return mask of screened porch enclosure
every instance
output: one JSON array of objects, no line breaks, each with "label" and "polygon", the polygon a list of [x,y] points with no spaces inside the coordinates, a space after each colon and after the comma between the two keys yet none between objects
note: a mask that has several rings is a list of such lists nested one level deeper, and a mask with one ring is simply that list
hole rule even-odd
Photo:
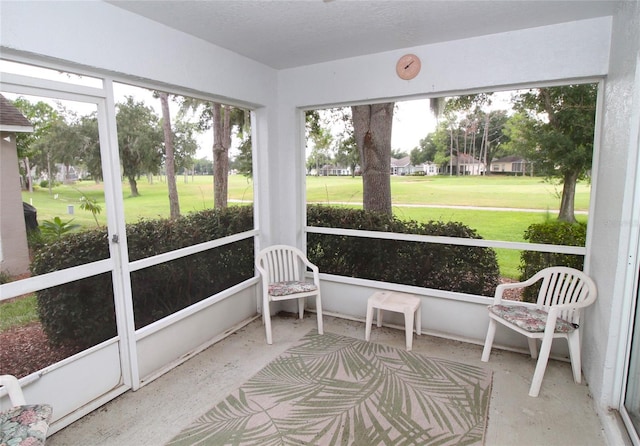
[{"label": "screened porch enclosure", "polygon": [[[101,159],[107,207],[108,257],[1,285],[2,300],[90,278],[109,276],[115,319],[115,335],[22,379],[27,401],[46,401],[54,406],[53,434],[121,395],[133,399],[161,381],[166,373],[203,351],[235,337],[230,335],[247,326],[255,331],[251,344],[262,342],[259,278],[251,274],[173,313],[143,324],[137,324],[132,296],[135,277],[163,264],[240,243],[251,243],[254,251],[273,244],[290,244],[305,250],[308,237],[319,233],[355,237],[372,235],[306,224],[304,114],[311,109],[422,98],[432,99],[460,94],[584,82],[597,83],[599,90],[587,244],[573,253],[585,256],[585,271],[595,280],[599,291],[598,301],[585,314],[583,332],[583,371],[588,387],[561,380],[559,385],[589,396],[607,442],[618,445],[626,433],[617,422],[617,411],[637,410],[623,401],[627,390],[633,395],[634,383],[628,379],[634,311],[637,299],[639,187],[638,133],[640,102],[638,64],[640,16],[637,2],[603,2],[586,17],[579,5],[568,9],[561,22],[554,17],[505,28],[497,24],[474,35],[429,42],[407,39],[404,44],[353,53],[335,61],[330,58],[300,59],[291,65],[270,64],[226,48],[118,6],[116,2],[67,3],[46,1],[35,8],[23,2],[2,2],[1,59],[100,79],[100,86],[64,86],[54,81],[2,72],[1,92],[86,101],[97,107]],[[142,259],[132,259],[127,248],[125,211],[114,92],[114,83],[132,84],[228,104],[251,111],[253,193],[252,228]],[[409,292],[421,297],[423,334],[436,336],[421,348],[443,339],[453,352],[461,341],[466,352],[483,342],[487,326],[486,310],[490,297],[321,273],[324,312],[339,327],[343,320],[355,320],[356,325],[346,331],[360,331],[368,297],[379,289]],[[396,60],[409,52],[423,59],[422,73],[409,81],[396,77]],[[495,347],[526,352],[526,341],[499,331]],[[291,338],[287,319],[273,340]],[[553,354],[558,359],[566,358],[566,346],[555,342]],[[410,234],[405,238],[412,243],[438,242]],[[627,428],[632,440],[639,444],[631,422]],[[490,247],[522,249],[526,247],[497,245]],[[339,1],[320,5],[341,8]],[[284,304],[272,312],[292,310]],[[419,349],[423,339],[416,338],[413,347]],[[375,237],[399,237],[384,232]],[[162,54],[173,54],[170,64]],[[401,325],[399,319],[390,319],[390,324]],[[554,361],[562,371],[565,362]],[[504,365],[496,360],[491,367]]]},{"label": "screened porch enclosure", "polygon": [[[255,321],[139,390],[125,394],[110,403],[50,437],[46,442],[52,446],[68,445],[80,438],[95,446],[130,444],[150,446],[165,444],[199,416],[209,410],[236,388],[255,375],[263,367],[316,326],[315,314],[307,314],[303,320],[277,316],[273,318],[274,345],[265,349],[264,328],[260,320]],[[485,442],[486,446],[498,446],[512,443],[535,446],[541,444],[579,444],[585,446],[599,446],[605,443],[601,423],[590,401],[588,387],[573,385],[569,363],[552,360],[543,386],[546,390],[537,398],[527,397],[528,385],[534,363],[522,354],[496,350],[487,367],[494,371],[493,384]],[[443,358],[465,364],[477,364],[482,350],[481,346],[424,335],[414,338],[413,352],[433,358]],[[325,315],[325,332],[364,340],[364,323]],[[404,332],[399,328],[376,327],[372,330],[371,342],[404,350]]]}]

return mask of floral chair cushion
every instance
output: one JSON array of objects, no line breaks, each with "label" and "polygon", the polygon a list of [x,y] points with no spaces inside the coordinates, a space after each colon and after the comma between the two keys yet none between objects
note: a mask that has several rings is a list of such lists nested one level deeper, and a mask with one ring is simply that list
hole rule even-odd
[{"label": "floral chair cushion", "polygon": [[31,405],[17,406],[5,411],[0,412],[0,446],[37,446],[44,445],[47,431],[52,414],[52,406],[45,404]]},{"label": "floral chair cushion", "polygon": [[[544,310],[517,305],[497,305],[493,306],[489,306],[489,311],[494,314],[523,329],[529,332],[544,332],[548,313]],[[566,333],[576,330],[577,326],[561,318],[557,318],[555,332]]]},{"label": "floral chair cushion", "polygon": [[317,290],[317,286],[313,283],[296,281],[287,281],[285,282],[278,282],[269,284],[268,289],[269,295],[274,296],[282,296],[305,292],[308,292]]}]

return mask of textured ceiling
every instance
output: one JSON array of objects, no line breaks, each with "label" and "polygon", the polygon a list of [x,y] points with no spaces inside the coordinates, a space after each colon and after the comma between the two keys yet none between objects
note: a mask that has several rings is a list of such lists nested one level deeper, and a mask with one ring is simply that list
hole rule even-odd
[{"label": "textured ceiling", "polygon": [[424,0],[420,1],[312,0],[279,1],[275,0],[211,0],[207,1],[173,0],[115,0],[107,2],[114,5],[235,52],[277,69],[306,65],[379,52],[518,29],[611,15],[618,2],[586,0],[554,1],[543,0],[479,1],[442,1]]}]

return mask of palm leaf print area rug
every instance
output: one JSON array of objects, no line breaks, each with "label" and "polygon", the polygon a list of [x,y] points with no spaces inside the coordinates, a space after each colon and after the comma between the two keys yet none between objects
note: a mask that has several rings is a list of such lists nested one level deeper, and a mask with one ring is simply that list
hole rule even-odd
[{"label": "palm leaf print area rug", "polygon": [[225,399],[182,431],[168,445],[367,445],[483,445],[491,387],[491,372],[479,367],[434,358],[374,343],[328,333],[319,335],[313,330]]}]

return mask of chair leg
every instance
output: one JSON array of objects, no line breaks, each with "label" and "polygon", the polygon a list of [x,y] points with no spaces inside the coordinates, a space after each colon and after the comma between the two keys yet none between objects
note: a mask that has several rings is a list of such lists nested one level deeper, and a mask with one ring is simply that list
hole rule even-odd
[{"label": "chair leg", "polygon": [[489,324],[486,337],[483,351],[481,359],[482,362],[488,362],[492,348],[492,346],[494,339],[496,328],[496,323],[493,319],[489,319]]},{"label": "chair leg", "polygon": [[368,341],[370,340],[371,328],[371,327],[373,320],[373,313],[374,309],[372,305],[368,302],[367,309],[365,327],[365,340]]},{"label": "chair leg", "polygon": [[405,326],[406,346],[407,351],[411,351],[412,347],[413,336],[414,312],[410,309],[404,311],[405,322]]},{"label": "chair leg", "polygon": [[382,319],[383,313],[381,309],[379,307],[377,310],[377,327],[381,327],[382,325]]},{"label": "chair leg", "polygon": [[304,317],[304,312],[305,298],[298,298],[297,301],[298,301],[298,305],[299,319],[303,319]]},{"label": "chair leg", "polygon": [[548,361],[553,339],[553,332],[549,333],[550,334],[545,333],[541,346],[538,358],[529,393],[529,396],[534,397],[538,396]]},{"label": "chair leg", "polygon": [[316,297],[316,309],[317,317],[318,329],[318,333],[322,335],[323,333],[323,321],[322,310],[321,297],[319,293]]},{"label": "chair leg", "polygon": [[580,338],[578,328],[571,333],[569,333],[567,340],[568,340],[569,350],[573,374],[575,384],[581,384],[581,359],[580,342]]},{"label": "chair leg", "polygon": [[421,335],[421,307],[419,306],[416,311],[416,333],[417,335]]},{"label": "chair leg", "polygon": [[265,325],[265,329],[267,341],[267,344],[271,345],[272,343],[271,318],[270,320],[270,309],[269,302],[265,300],[263,304],[263,317]]},{"label": "chair leg", "polygon": [[527,337],[530,354],[532,359],[536,359],[538,357],[537,344],[537,339],[535,338],[528,338]]}]

